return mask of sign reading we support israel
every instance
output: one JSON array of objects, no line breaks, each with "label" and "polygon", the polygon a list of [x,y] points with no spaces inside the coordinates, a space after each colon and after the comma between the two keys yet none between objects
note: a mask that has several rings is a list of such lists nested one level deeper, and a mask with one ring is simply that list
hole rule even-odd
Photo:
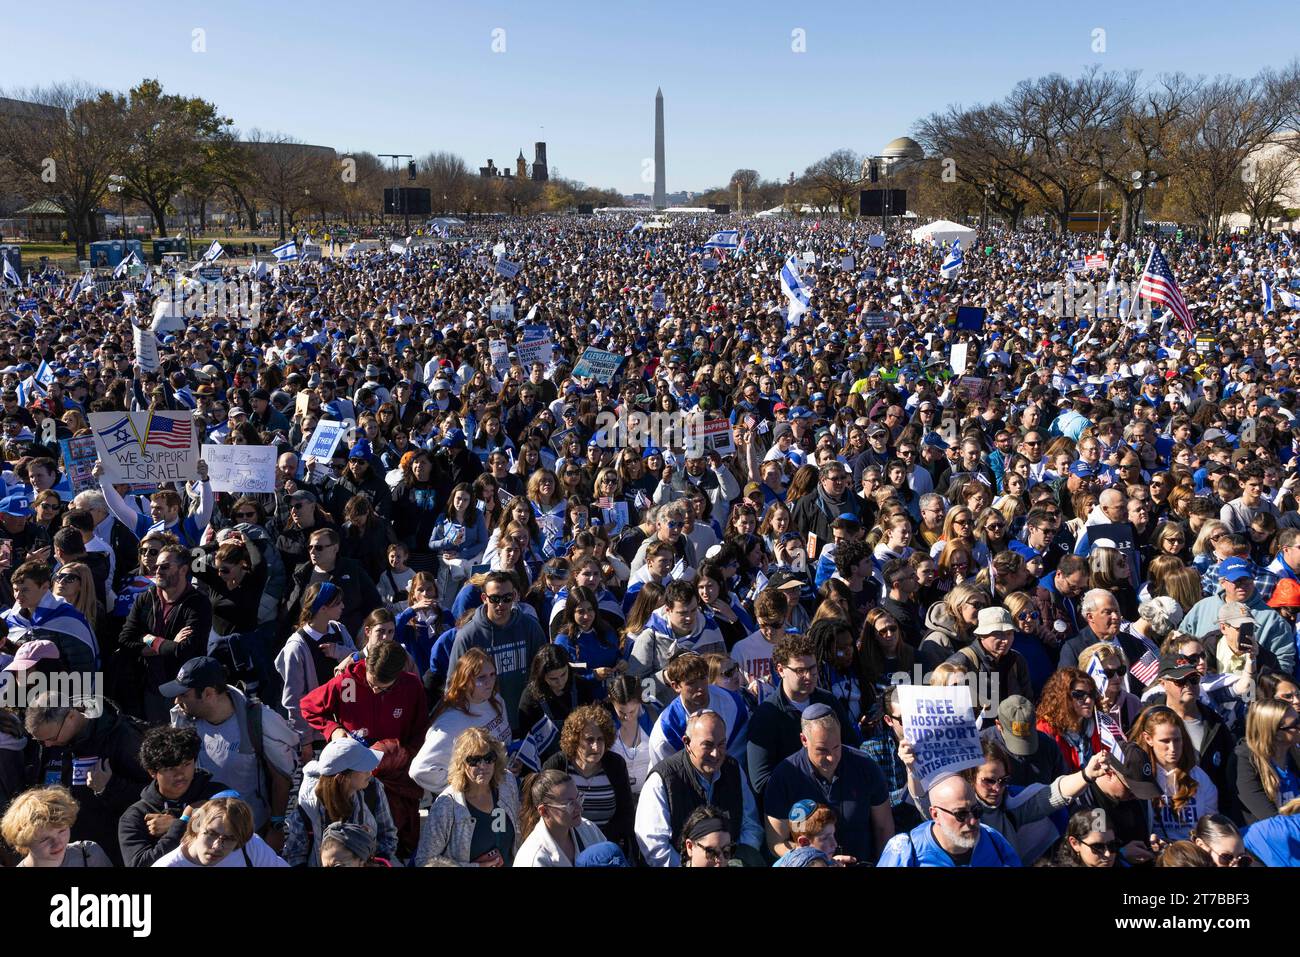
[{"label": "sign reading we support israel", "polygon": [[572,374],[574,378],[590,377],[599,382],[607,384],[611,382],[624,359],[623,356],[594,347],[588,347],[583,353],[573,370]]},{"label": "sign reading we support israel", "polygon": [[89,417],[96,448],[108,482],[115,484],[153,484],[178,481],[189,481],[197,478],[198,449],[192,415],[189,411],[154,410],[148,411],[91,413]]},{"label": "sign reading we support israel", "polygon": [[983,754],[969,685],[937,687],[913,685],[898,685],[897,693],[904,738],[914,748],[916,759],[913,771],[926,791],[942,777],[983,763]]},{"label": "sign reading we support israel", "polygon": [[201,448],[203,460],[208,464],[212,491],[245,494],[275,492],[276,446],[235,445],[214,445],[204,444]]},{"label": "sign reading we support israel", "polygon": [[505,258],[503,253],[497,260],[495,266],[497,273],[508,279],[513,279],[520,270],[522,265],[510,261]]}]

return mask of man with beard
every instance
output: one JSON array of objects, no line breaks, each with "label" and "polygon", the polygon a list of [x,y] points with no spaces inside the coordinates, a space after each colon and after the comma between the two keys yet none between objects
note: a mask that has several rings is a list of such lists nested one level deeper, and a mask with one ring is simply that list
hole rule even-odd
[{"label": "man with beard", "polygon": [[[894,836],[886,845],[877,867],[1021,867],[1021,861],[1008,841],[999,833],[980,822],[982,808],[970,783],[960,775],[951,774],[931,786],[928,793],[930,819],[908,832]],[[910,746],[902,745],[899,753],[909,765],[915,760]]]}]

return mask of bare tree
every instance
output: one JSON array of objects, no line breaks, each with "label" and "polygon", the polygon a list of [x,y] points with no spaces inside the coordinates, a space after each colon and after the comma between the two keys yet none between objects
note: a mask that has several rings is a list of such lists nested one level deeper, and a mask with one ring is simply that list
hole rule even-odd
[{"label": "bare tree", "polygon": [[298,211],[310,203],[309,186],[320,177],[323,162],[333,160],[333,151],[326,148],[309,146],[283,134],[268,134],[255,129],[250,133],[248,144],[251,156],[254,179],[253,191],[257,199],[270,205],[277,213],[280,240],[285,241],[287,234],[287,225],[291,224]]},{"label": "bare tree", "polygon": [[842,214],[847,210],[850,200],[862,186],[862,157],[848,149],[838,149],[805,169],[804,182],[815,192],[825,198],[827,207],[833,207]]},{"label": "bare tree", "polygon": [[1300,170],[1300,156],[1292,148],[1278,147],[1268,154],[1247,159],[1243,184],[1244,211],[1250,215],[1250,228],[1267,227],[1268,219],[1283,218],[1285,214],[1282,203]]},{"label": "bare tree", "polygon": [[449,152],[433,152],[422,158],[417,164],[421,184],[431,189],[431,205],[444,215],[454,211],[470,212],[474,207],[477,197],[482,196],[480,177],[476,176],[461,157]]},{"label": "bare tree", "polygon": [[15,92],[14,98],[36,106],[0,117],[0,147],[25,188],[58,204],[66,214],[78,259],[85,258],[86,243],[97,238],[95,213],[106,193],[110,175],[115,174],[123,140],[121,118],[104,92],[83,84],[60,84],[49,87]]}]

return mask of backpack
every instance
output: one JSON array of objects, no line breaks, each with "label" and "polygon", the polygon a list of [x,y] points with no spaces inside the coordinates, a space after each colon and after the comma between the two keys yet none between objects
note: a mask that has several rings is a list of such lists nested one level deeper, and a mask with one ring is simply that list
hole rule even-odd
[{"label": "backpack", "polygon": [[[377,825],[379,819],[379,788],[374,785],[378,782],[371,781],[361,793],[363,803],[369,810]],[[310,816],[299,802],[296,809],[308,840],[308,847],[314,847],[316,843],[316,837],[312,820]]]}]

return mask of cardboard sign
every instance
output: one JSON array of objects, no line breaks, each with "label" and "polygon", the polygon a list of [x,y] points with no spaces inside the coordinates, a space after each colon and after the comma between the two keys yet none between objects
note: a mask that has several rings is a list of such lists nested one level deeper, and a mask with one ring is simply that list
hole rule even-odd
[{"label": "cardboard sign", "polygon": [[98,456],[93,435],[59,440],[64,468],[75,495],[87,490],[98,489],[98,482],[91,473]]},{"label": "cardboard sign", "polygon": [[201,447],[203,459],[208,465],[212,491],[245,494],[275,492],[276,446],[235,445],[213,445],[205,444]]},{"label": "cardboard sign", "polygon": [[509,371],[510,365],[507,343],[503,340],[490,340],[489,345],[493,368],[499,375],[503,376]]},{"label": "cardboard sign", "polygon": [[971,689],[965,685],[935,687],[910,685],[898,685],[897,698],[900,709],[904,738],[914,748],[916,760],[913,770],[923,789],[927,790],[940,779],[962,770],[982,764],[984,759],[972,701]]},{"label": "cardboard sign", "polygon": [[574,378],[590,377],[601,383],[607,384],[611,382],[625,357],[594,347],[588,347],[583,353],[573,370],[572,374]]},{"label": "cardboard sign", "polygon": [[850,255],[845,255],[841,261],[841,270],[847,272],[851,272],[855,267],[855,262],[854,257]]},{"label": "cardboard sign", "polygon": [[517,345],[516,351],[522,365],[529,366],[535,362],[541,362],[549,366],[552,360],[552,345],[549,327],[538,325],[524,325],[523,330],[523,339]]},{"label": "cardboard sign", "polygon": [[132,329],[134,344],[135,360],[138,371],[151,374],[156,372],[160,365],[157,336],[150,330],[141,328],[133,324]]},{"label": "cardboard sign", "polygon": [[189,411],[154,410],[154,411],[91,413],[89,417],[97,453],[105,471],[105,479],[112,484],[160,483],[192,480],[197,478],[198,444],[194,421]]},{"label": "cardboard sign", "polygon": [[698,452],[706,455],[710,452],[715,452],[720,456],[734,455],[736,450],[731,424],[727,419],[702,419],[692,418],[688,423],[686,435],[686,451],[691,452]]},{"label": "cardboard sign", "polygon": [[514,263],[502,257],[497,260],[495,267],[498,274],[508,279],[512,279],[517,275],[521,268],[520,264]]},{"label": "cardboard sign", "polygon": [[302,459],[314,458],[318,460],[318,466],[313,475],[318,479],[328,473],[328,465],[332,458],[337,447],[346,435],[348,428],[341,421],[322,419],[317,424],[303,452]]},{"label": "cardboard sign", "polygon": [[715,272],[719,267],[719,263],[717,259],[710,257],[705,257],[700,260],[700,267],[705,272]]},{"label": "cardboard sign", "polygon": [[954,373],[959,376],[965,372],[967,367],[968,349],[968,343],[963,341],[953,343],[950,350],[950,365]]}]

